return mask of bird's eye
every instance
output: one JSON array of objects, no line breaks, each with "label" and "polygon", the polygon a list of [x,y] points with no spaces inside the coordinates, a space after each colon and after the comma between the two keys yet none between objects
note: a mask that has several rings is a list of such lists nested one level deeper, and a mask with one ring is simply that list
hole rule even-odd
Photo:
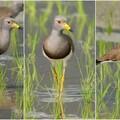
[{"label": "bird's eye", "polygon": [[8,21],[6,22],[9,24],[12,22]]},{"label": "bird's eye", "polygon": [[61,24],[61,21],[60,20],[56,21],[60,24]]}]

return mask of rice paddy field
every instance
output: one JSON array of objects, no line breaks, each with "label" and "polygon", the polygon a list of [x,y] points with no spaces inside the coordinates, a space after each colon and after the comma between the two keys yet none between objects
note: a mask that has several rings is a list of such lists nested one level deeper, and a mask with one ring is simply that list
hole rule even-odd
[{"label": "rice paddy field", "polygon": [[[102,55],[106,53],[114,47],[119,45],[119,11],[120,7],[119,6],[120,2],[114,1],[109,2],[97,1],[37,1],[34,0],[30,1],[24,1],[24,11],[19,14],[15,19],[19,24],[23,26],[23,30],[12,29],[11,34],[11,42],[9,48],[6,53],[0,56],[0,119],[69,119],[120,119],[120,62],[107,62],[96,66],[96,59],[99,59]],[[43,56],[42,51],[42,45],[44,40],[50,33],[52,29],[53,24],[53,20],[56,15],[61,15],[67,18],[67,24],[72,27],[73,33],[66,31],[63,32],[68,35],[72,38],[75,48],[75,53],[68,62],[66,70],[64,86],[61,100],[58,100],[58,89],[55,82],[50,62]],[[63,66],[61,61],[58,61],[56,67],[59,83],[62,76],[62,70]],[[0,1],[0,6],[11,6],[15,1]],[[96,6],[96,12],[95,9],[95,4]]]},{"label": "rice paddy field", "polygon": [[[48,2],[38,1],[25,2],[26,8],[25,14],[26,42],[26,71],[27,77],[25,81],[25,90],[26,94],[25,101],[25,118],[34,118],[47,119],[51,118],[52,119],[57,118],[55,119],[60,119],[61,117],[60,105],[57,106],[59,103],[57,99],[57,89],[56,89],[51,67],[49,62],[42,54],[42,45],[43,41],[48,35],[52,29],[53,20],[55,15],[62,15],[68,18],[68,23],[74,31],[73,34],[69,32],[65,31],[65,33],[71,36],[73,40],[75,47],[75,53],[69,62],[67,68],[65,78],[64,88],[63,93],[63,98],[60,104],[62,104],[65,118],[69,119],[90,118],[95,118],[95,96],[94,92],[95,86],[95,64],[94,66],[95,61],[94,57],[95,53],[95,44],[94,31],[95,27],[94,25],[95,21],[95,17],[94,12],[95,11],[94,2],[82,2],[78,1],[74,2],[58,1],[46,1]],[[61,76],[61,72],[62,66],[59,62],[56,68],[59,76]]]}]

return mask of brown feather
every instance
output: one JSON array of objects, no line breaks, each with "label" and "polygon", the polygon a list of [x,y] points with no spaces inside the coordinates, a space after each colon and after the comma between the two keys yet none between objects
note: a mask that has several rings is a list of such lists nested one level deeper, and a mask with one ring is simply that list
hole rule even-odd
[{"label": "brown feather", "polygon": [[102,56],[99,60],[102,61],[110,61],[108,60],[116,61],[120,60],[120,45],[118,45],[118,46],[114,48],[110,51]]}]

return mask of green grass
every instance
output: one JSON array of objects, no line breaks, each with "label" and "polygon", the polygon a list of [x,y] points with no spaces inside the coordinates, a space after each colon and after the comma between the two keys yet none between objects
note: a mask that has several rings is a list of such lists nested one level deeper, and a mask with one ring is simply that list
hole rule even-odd
[{"label": "green grass", "polygon": [[[117,107],[120,106],[119,101],[120,97],[119,94],[120,88],[118,87],[119,85],[119,67],[120,67],[119,63],[104,63],[97,67],[97,78],[96,76],[97,84],[97,99],[96,103],[97,107],[96,116],[98,118],[106,118],[111,119],[109,118],[116,119],[120,117],[119,112],[120,114],[120,109]],[[102,41],[98,41],[97,44],[99,48],[99,56],[101,56],[106,53],[110,50],[115,46],[116,46],[115,43],[110,42],[106,42],[106,43],[101,40]],[[110,103],[111,102],[116,104],[113,104],[109,105]]]},{"label": "green grass", "polygon": [[[81,111],[81,112],[80,116],[85,119],[90,118],[94,118],[95,116],[94,106],[95,102],[95,95],[94,97],[95,93],[95,68],[94,64],[95,62],[91,53],[92,53],[91,46],[95,45],[94,44],[94,39],[95,41],[94,34],[94,18],[93,21],[86,25],[88,25],[88,35],[86,37],[84,45],[83,51],[80,52],[83,53],[79,56],[76,56],[76,58],[78,65],[80,75],[82,79],[80,85],[81,83],[81,90],[82,90],[84,94],[83,97],[83,101],[84,101],[80,106],[79,111]],[[80,62],[83,61],[84,58],[85,60],[85,65],[82,63]],[[84,53],[85,57],[85,58],[82,57]],[[95,49],[96,48],[93,48],[93,52]],[[83,72],[84,70],[84,74]],[[87,19],[86,20],[87,22]]]},{"label": "green grass", "polygon": [[0,102],[3,98],[6,84],[5,83],[6,76],[5,78],[6,70],[4,69],[0,66],[0,94],[1,98],[0,96]]},{"label": "green grass", "polygon": [[78,19],[76,19],[78,24],[75,24],[80,26],[78,28],[76,25],[77,30],[76,35],[76,37],[77,35],[80,40],[86,23],[87,21],[87,17],[83,6],[83,2],[82,1],[78,1],[77,6],[78,4],[77,8],[78,14],[81,15],[81,21],[78,17]]},{"label": "green grass", "polygon": [[25,71],[26,75],[25,73],[24,87],[25,85],[24,90],[25,95],[24,98],[24,107],[25,117],[26,117],[28,112],[31,110],[32,110],[34,102],[34,90],[33,92],[34,88],[34,84],[36,86],[36,90],[38,86],[39,88],[39,82],[40,82],[38,77],[39,75],[36,67],[35,60],[35,54],[33,53],[34,49],[34,47],[32,47],[33,49],[32,48],[32,53],[27,56],[26,55],[25,65],[26,63]]},{"label": "green grass", "polygon": [[[100,88],[98,89],[97,90],[97,118],[106,118],[110,119],[108,118],[116,119],[120,117],[119,113],[120,111],[119,107],[120,107],[119,101],[120,97],[119,94],[120,96],[119,87],[119,68],[118,70],[119,66],[119,63],[114,63],[114,65],[113,66],[108,63],[104,63],[103,65],[99,66],[97,74],[98,74],[97,77],[97,88]],[[109,102],[111,101],[112,103],[114,102],[115,104],[112,104],[109,106]],[[117,70],[112,70],[115,69]]]}]

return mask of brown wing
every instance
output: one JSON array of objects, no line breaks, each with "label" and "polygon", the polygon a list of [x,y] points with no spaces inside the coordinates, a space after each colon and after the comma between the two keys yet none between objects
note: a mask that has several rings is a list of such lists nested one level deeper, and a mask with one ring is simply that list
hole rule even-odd
[{"label": "brown wing", "polygon": [[109,61],[110,60],[115,61],[120,60],[120,45],[114,48],[110,51],[104,55],[98,60],[102,61]]}]

